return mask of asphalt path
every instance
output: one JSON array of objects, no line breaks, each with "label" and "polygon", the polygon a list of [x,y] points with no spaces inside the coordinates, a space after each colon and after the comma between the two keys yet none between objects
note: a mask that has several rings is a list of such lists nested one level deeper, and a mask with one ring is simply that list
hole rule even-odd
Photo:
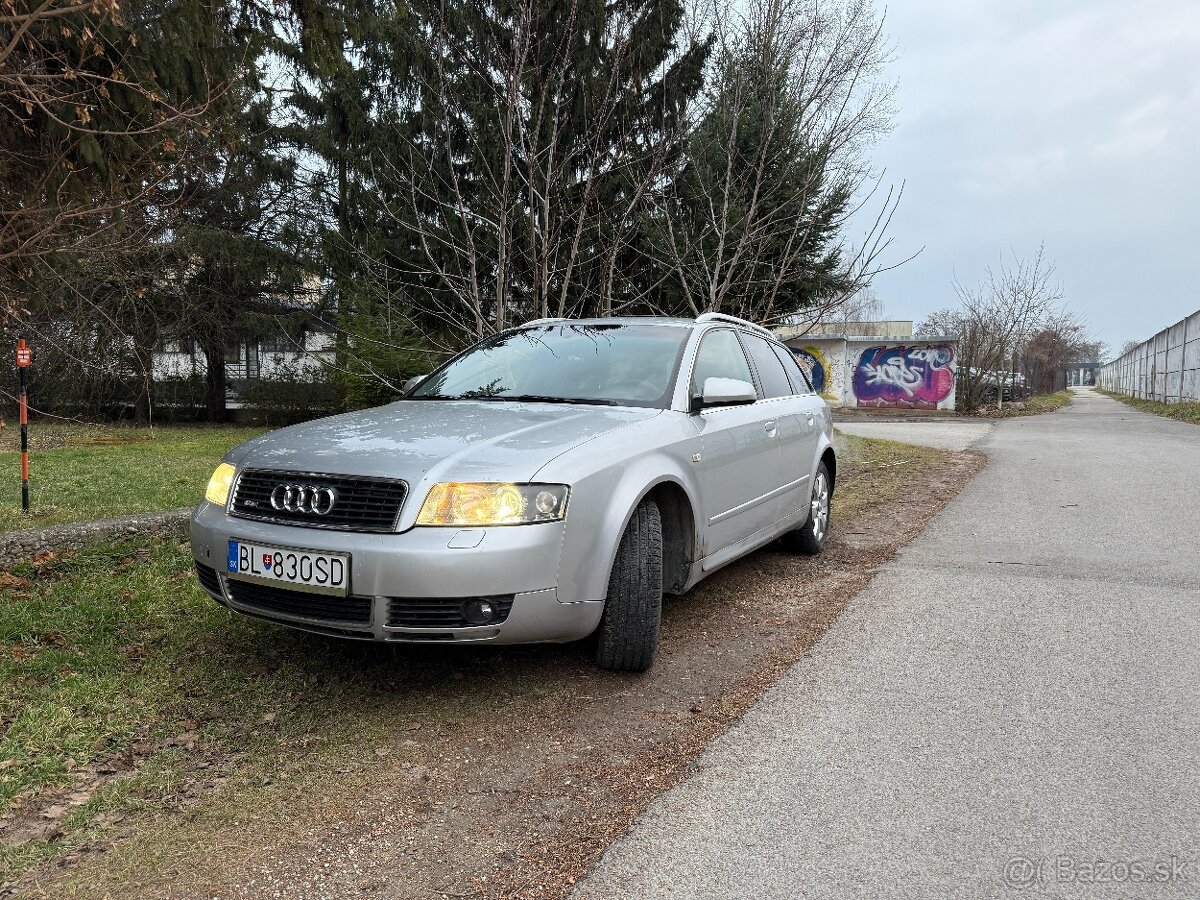
[{"label": "asphalt path", "polygon": [[[989,456],[989,466],[871,581],[812,652],[701,758],[692,777],[654,802],[575,890],[584,898],[1143,898],[1200,896],[1200,428],[1141,413],[1086,390],[1064,411],[1004,421],[974,445]],[[888,528],[906,510],[880,509],[877,527]]]}]

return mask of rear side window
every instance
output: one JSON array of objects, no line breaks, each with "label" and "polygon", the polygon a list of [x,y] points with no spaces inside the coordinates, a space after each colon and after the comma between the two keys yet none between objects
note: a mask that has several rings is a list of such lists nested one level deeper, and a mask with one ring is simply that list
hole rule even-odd
[{"label": "rear side window", "polygon": [[771,343],[754,335],[744,335],[743,339],[759,374],[763,397],[767,399],[792,395],[794,391],[780,360],[776,355]]},{"label": "rear side window", "polygon": [[707,332],[702,339],[693,368],[691,390],[691,396],[702,396],[705,379],[713,377],[736,379],[753,383],[753,379],[744,353],[735,333],[727,328]]},{"label": "rear side window", "polygon": [[807,375],[797,362],[791,351],[781,346],[774,346],[774,351],[783,364],[784,368],[789,376],[797,394],[813,393],[814,389]]}]

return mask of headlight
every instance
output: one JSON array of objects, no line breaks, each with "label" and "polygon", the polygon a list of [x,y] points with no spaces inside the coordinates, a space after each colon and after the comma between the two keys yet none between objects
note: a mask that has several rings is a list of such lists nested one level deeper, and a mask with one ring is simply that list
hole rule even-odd
[{"label": "headlight", "polygon": [[527,524],[561,520],[565,515],[569,491],[567,485],[492,483],[453,483],[437,483],[430,491],[417,518],[417,525],[470,527]]},{"label": "headlight", "polygon": [[235,475],[235,468],[231,465],[222,463],[214,471],[208,483],[205,493],[205,499],[214,504],[224,507],[227,501]]}]

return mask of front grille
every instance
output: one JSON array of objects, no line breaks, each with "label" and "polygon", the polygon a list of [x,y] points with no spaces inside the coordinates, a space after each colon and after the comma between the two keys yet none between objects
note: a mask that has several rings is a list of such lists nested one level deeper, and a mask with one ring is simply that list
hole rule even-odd
[{"label": "front grille", "polygon": [[215,569],[209,566],[196,562],[197,577],[202,587],[210,594],[220,597],[222,593],[217,574]]},{"label": "front grille", "polygon": [[450,628],[473,627],[464,614],[464,606],[470,599],[485,599],[495,608],[495,615],[486,625],[490,626],[499,624],[505,621],[513,606],[514,594],[476,598],[431,599],[427,598],[393,598],[389,600],[387,625],[391,627],[430,628]]},{"label": "front grille", "polygon": [[[229,513],[238,517],[304,527],[314,527],[363,532],[391,532],[406,496],[407,486],[403,481],[378,478],[250,469],[240,473],[236,483]],[[271,500],[272,494],[279,486],[288,484],[310,486],[318,490],[329,488],[336,493],[336,502],[326,515],[273,508]]]},{"label": "front grille", "polygon": [[372,600],[368,597],[337,597],[290,590],[263,584],[233,579],[227,579],[228,592],[235,603],[265,612],[289,615],[324,621],[366,624],[370,622]]}]

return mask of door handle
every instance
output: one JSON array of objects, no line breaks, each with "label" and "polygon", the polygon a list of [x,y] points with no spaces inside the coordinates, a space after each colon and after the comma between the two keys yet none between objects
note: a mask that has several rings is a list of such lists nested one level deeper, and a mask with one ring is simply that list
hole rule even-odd
[{"label": "door handle", "polygon": [[764,423],[764,430],[769,434],[773,434],[776,430],[777,425],[776,420],[770,420]]}]

